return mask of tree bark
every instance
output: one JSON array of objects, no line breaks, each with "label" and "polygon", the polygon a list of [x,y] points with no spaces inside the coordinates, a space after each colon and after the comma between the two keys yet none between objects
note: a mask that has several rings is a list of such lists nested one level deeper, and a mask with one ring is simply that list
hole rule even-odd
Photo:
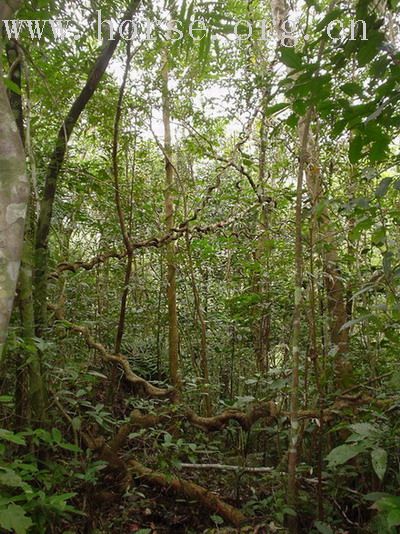
[{"label": "tree bark", "polygon": [[[40,427],[45,418],[46,391],[43,378],[41,356],[40,352],[34,343],[35,331],[35,323],[33,299],[32,280],[33,244],[32,237],[29,232],[33,227],[33,221],[28,220],[29,227],[25,234],[25,239],[23,249],[23,254],[19,279],[19,305],[21,316],[23,335],[25,343],[29,344],[30,350],[25,354],[28,362],[29,382],[29,389],[30,419],[32,427]],[[29,219],[32,219],[32,198],[28,209]]]},{"label": "tree bark", "polygon": [[[22,59],[19,51],[17,42],[13,39],[6,43],[6,51],[9,67],[8,78],[21,90]],[[11,90],[7,90],[10,103],[21,139],[23,145],[25,145],[25,141],[23,121],[22,99],[20,94]]]},{"label": "tree bark", "polygon": [[[253,276],[252,284],[254,293],[259,295],[260,301],[255,310],[257,315],[253,330],[254,345],[256,356],[257,371],[264,375],[268,372],[269,365],[268,356],[270,345],[271,315],[269,309],[269,265],[268,258],[270,253],[267,248],[267,244],[269,237],[269,215],[267,205],[263,204],[261,210],[260,220],[258,225],[261,231],[254,255],[254,258],[257,263],[257,267]],[[266,155],[267,144],[265,139],[266,133],[266,116],[265,112],[266,102],[266,97],[263,102],[264,106],[261,119],[260,132],[259,161],[259,186],[262,191],[263,198],[265,198],[264,188]],[[261,263],[265,254],[267,253],[266,272],[261,269]]]},{"label": "tree bark", "polygon": [[[329,325],[331,344],[337,349],[334,362],[335,380],[338,389],[347,387],[352,373],[351,364],[345,359],[348,352],[349,333],[347,329],[341,330],[347,319],[346,304],[346,290],[340,273],[337,245],[335,241],[335,237],[327,207],[323,207],[319,227],[319,239],[326,244],[326,250],[323,254],[324,276],[324,281],[327,294],[327,304],[330,321]],[[313,133],[309,130],[307,145],[305,153],[305,167],[307,187],[314,206],[321,201],[322,193],[321,173],[318,149]],[[285,46],[295,46],[291,38],[285,38],[284,29],[288,29],[286,22],[289,14],[289,8],[286,0],[272,0],[271,6],[274,24],[280,43],[285,39]],[[305,122],[300,119],[298,131],[300,139]],[[296,81],[297,74],[289,70],[289,74]]]},{"label": "tree bark", "polygon": [[[15,378],[15,430],[19,431],[23,429],[28,421],[29,412],[29,408],[28,389],[29,391],[27,368],[25,364],[26,355],[22,352],[17,354],[15,360],[16,369]],[[6,51],[9,68],[8,77],[20,90],[21,86],[21,59],[16,42],[12,40],[6,43]],[[8,89],[7,93],[10,104],[22,142],[24,143],[23,125],[22,116],[22,102],[21,95]],[[21,310],[21,302],[19,292],[17,290],[17,300]],[[22,268],[20,270],[18,287],[21,279]]]},{"label": "tree bark", "polygon": [[[33,299],[32,276],[34,221],[34,200],[32,190],[28,204],[21,264],[18,283],[18,302],[21,318],[24,343],[29,346],[29,350],[23,350],[22,361],[19,362],[16,379],[16,395],[18,391],[18,402],[16,402],[16,421],[20,426],[29,419],[33,427],[41,425],[44,419],[45,409],[45,388],[42,373],[40,353],[34,342],[35,330]],[[12,40],[6,44],[7,57],[10,67],[8,75],[12,82],[21,90],[22,57],[16,41]],[[8,96],[15,119],[21,141],[24,145],[25,136],[24,131],[22,98],[21,93],[9,91]],[[28,369],[29,383],[27,390],[29,399],[24,399],[26,386],[26,371]],[[25,412],[18,413],[21,407]]]},{"label": "tree bark", "polygon": [[[26,173],[24,149],[12,111],[3,80],[3,72],[0,64],[0,358],[3,352],[10,318],[14,300],[22,253],[25,220],[29,196],[29,183]],[[0,18],[8,18],[13,12],[8,4],[0,1]]]},{"label": "tree bark", "polygon": [[207,509],[216,513],[235,526],[239,527],[247,520],[242,512],[222,500],[219,496],[205,488],[193,482],[174,476],[167,476],[159,472],[151,470],[134,460],[128,460],[128,469],[142,479],[151,484],[166,490],[171,490],[179,494],[183,494],[186,498],[196,500]]},{"label": "tree bark", "polygon": [[22,0],[1,0],[0,3],[0,28],[2,28],[2,26],[1,21],[5,20],[10,19],[17,9],[19,9],[22,4]]},{"label": "tree bark", "polygon": [[[300,358],[301,319],[302,303],[303,262],[302,251],[302,208],[303,176],[305,169],[305,153],[306,153],[311,117],[311,109],[304,119],[304,127],[300,141],[300,154],[297,181],[296,204],[295,272],[294,310],[293,315],[292,354],[292,381],[290,397],[290,426],[288,460],[288,505],[296,511],[297,503],[297,488],[296,475],[298,459],[298,450],[300,434],[300,428],[298,416],[299,404],[299,380]],[[297,516],[290,515],[288,520],[289,530],[291,534],[297,533]]]},{"label": "tree bark", "polygon": [[209,388],[209,374],[207,348],[207,326],[203,309],[201,305],[199,291],[196,282],[192,257],[191,252],[191,246],[188,233],[186,235],[186,241],[188,257],[188,262],[193,295],[196,313],[200,326],[200,366],[202,374],[202,379],[205,384],[205,388],[204,392],[205,396],[205,409],[207,417],[210,417],[212,413],[212,407]]},{"label": "tree bark", "polygon": [[121,298],[120,311],[119,319],[115,343],[115,353],[119,353],[121,348],[122,338],[124,333],[127,302],[129,291],[129,286],[132,272],[133,254],[133,250],[131,238],[126,223],[121,198],[121,194],[119,176],[118,153],[119,143],[119,135],[123,101],[125,89],[129,72],[131,58],[130,45],[130,41],[128,41],[127,48],[127,55],[123,78],[119,91],[117,106],[114,123],[112,158],[113,176],[114,180],[115,198],[116,207],[122,236],[126,252],[127,258],[124,281],[124,285]]},{"label": "tree bark", "polygon": [[[174,199],[173,195],[174,183],[174,171],[171,159],[172,159],[171,129],[170,120],[170,99],[168,83],[169,78],[168,53],[164,48],[162,71],[161,69],[162,83],[162,109],[164,132],[165,177],[165,209],[166,229],[168,233],[174,228]],[[167,285],[168,319],[169,361],[170,379],[173,386],[178,389],[180,384],[179,371],[179,342],[176,291],[176,265],[175,244],[172,242],[166,246],[167,270]]]}]

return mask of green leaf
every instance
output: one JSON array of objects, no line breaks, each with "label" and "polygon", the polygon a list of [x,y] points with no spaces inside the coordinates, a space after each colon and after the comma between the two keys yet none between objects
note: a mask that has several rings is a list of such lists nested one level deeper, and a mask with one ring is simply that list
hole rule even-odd
[{"label": "green leaf", "polygon": [[373,502],[377,501],[382,498],[390,496],[391,495],[383,492],[373,492],[365,495],[363,496],[364,500]]},{"label": "green leaf", "polygon": [[25,534],[28,530],[33,524],[30,518],[26,516],[24,509],[20,506],[13,504],[9,504],[7,508],[0,511],[0,526],[7,530],[13,530],[17,534]]},{"label": "green leaf", "polygon": [[307,104],[304,100],[298,99],[293,102],[293,110],[300,115],[304,115],[307,109]]},{"label": "green leaf", "polygon": [[348,82],[340,86],[340,88],[343,92],[349,96],[360,95],[362,94],[362,89],[359,84],[358,84],[354,82]]},{"label": "green leaf", "polygon": [[67,502],[70,499],[75,496],[76,496],[76,492],[72,492],[68,493],[55,495],[49,498],[49,505],[61,511],[62,511],[68,507]]},{"label": "green leaf", "polygon": [[288,516],[296,517],[297,515],[297,513],[295,509],[291,507],[287,506],[283,506],[282,511],[285,515],[290,515]]},{"label": "green leaf", "polygon": [[333,530],[332,529],[327,523],[320,521],[315,521],[314,524],[315,528],[322,534],[333,534]]},{"label": "green leaf", "polygon": [[360,41],[360,45],[357,56],[358,62],[360,67],[364,66],[372,60],[377,54],[380,46],[384,38],[383,34],[378,31],[374,31],[368,33],[368,39],[364,41]]},{"label": "green leaf", "polygon": [[385,229],[383,226],[379,226],[381,227],[376,228],[373,233],[371,238],[373,244],[378,246],[384,244],[385,240]]},{"label": "green leaf", "polygon": [[281,47],[280,50],[280,58],[283,63],[290,68],[297,70],[300,70],[302,67],[302,56],[290,47]]},{"label": "green leaf", "polygon": [[1,439],[20,445],[26,445],[25,439],[20,435],[19,434],[15,434],[12,432],[8,430],[0,428],[0,439]]},{"label": "green leaf", "polygon": [[21,478],[14,470],[6,468],[1,467],[0,476],[0,485],[11,487],[19,487],[21,486],[23,482]]},{"label": "green leaf", "polygon": [[11,91],[19,95],[21,95],[21,90],[18,85],[9,79],[5,77],[3,78],[4,84],[4,85]]},{"label": "green leaf", "polygon": [[45,443],[46,443],[50,445],[53,443],[53,439],[51,435],[47,430],[40,428],[39,428],[35,430],[34,433],[38,438],[39,439]]},{"label": "green leaf", "polygon": [[56,428],[52,428],[51,433],[53,438],[56,443],[60,443],[62,440],[62,435],[60,431]]},{"label": "green leaf", "polygon": [[337,104],[334,100],[330,99],[320,100],[319,98],[319,101],[317,105],[317,109],[320,113],[322,115],[327,118],[331,113],[337,109]]},{"label": "green leaf", "polygon": [[104,379],[105,379],[109,378],[105,375],[99,372],[92,370],[90,372],[89,370],[86,374],[97,377]]},{"label": "green leaf", "polygon": [[79,453],[81,451],[80,447],[77,446],[73,444],[60,442],[62,443],[57,444],[60,446],[60,447],[66,450]]},{"label": "green leaf", "polygon": [[362,323],[372,317],[373,317],[373,314],[367,314],[367,315],[356,318],[348,321],[341,326],[340,331],[347,329],[356,324]]},{"label": "green leaf", "polygon": [[385,511],[400,510],[400,497],[392,495],[388,495],[376,501],[376,505],[379,511]]},{"label": "green leaf", "polygon": [[390,511],[387,517],[388,525],[390,528],[395,526],[399,526],[400,524],[400,509],[398,509]]},{"label": "green leaf", "polygon": [[375,196],[379,198],[381,198],[385,196],[391,183],[392,179],[391,177],[388,177],[383,179],[377,187],[375,191]]},{"label": "green leaf", "polygon": [[382,481],[386,472],[388,456],[386,451],[382,448],[377,448],[373,450],[372,449],[371,454],[372,466],[379,479]]},{"label": "green leaf", "polygon": [[367,217],[363,217],[358,221],[357,222],[355,226],[349,233],[349,237],[352,241],[356,241],[361,235],[363,231],[363,230],[367,230],[373,226],[374,222],[371,218]]},{"label": "green leaf", "polygon": [[369,437],[378,433],[378,431],[376,427],[369,423],[356,423],[351,425],[350,424],[350,429],[357,434],[358,434],[363,437]]},{"label": "green leaf", "polygon": [[71,423],[72,423],[72,427],[76,430],[79,430],[81,427],[81,418],[79,416],[75,416],[74,418],[73,416]]},{"label": "green leaf", "polygon": [[371,149],[369,151],[369,157],[372,163],[373,162],[383,161],[386,157],[389,146],[390,140],[389,136],[383,135],[380,139],[376,140],[372,145]]},{"label": "green leaf", "polygon": [[318,23],[316,27],[316,31],[326,30],[326,28],[329,24],[332,21],[340,18],[343,16],[343,12],[340,8],[336,8],[331,11]]},{"label": "green leaf", "polygon": [[364,144],[363,138],[358,134],[354,136],[350,142],[349,151],[349,157],[350,163],[354,164],[357,163],[362,156],[362,151]]},{"label": "green leaf", "polygon": [[258,383],[258,380],[253,378],[252,378],[245,380],[244,384],[245,383],[247,385],[254,385]]},{"label": "green leaf", "polygon": [[361,444],[351,445],[344,444],[335,448],[330,452],[326,458],[331,468],[336,466],[345,464],[349,460],[365,450],[365,446]]},{"label": "green leaf", "polygon": [[215,524],[218,525],[222,525],[224,522],[223,518],[220,516],[216,514],[214,514],[210,516],[210,517]]},{"label": "green leaf", "polygon": [[280,103],[267,107],[265,112],[267,116],[269,116],[273,115],[278,112],[288,107],[289,104],[287,103]]},{"label": "green leaf", "polygon": [[370,66],[370,71],[373,76],[377,78],[383,78],[383,76],[389,64],[390,60],[386,57],[380,57],[375,60]]},{"label": "green leaf", "polygon": [[333,126],[332,131],[332,135],[335,137],[339,136],[344,130],[347,124],[347,120],[345,119],[339,119]]}]

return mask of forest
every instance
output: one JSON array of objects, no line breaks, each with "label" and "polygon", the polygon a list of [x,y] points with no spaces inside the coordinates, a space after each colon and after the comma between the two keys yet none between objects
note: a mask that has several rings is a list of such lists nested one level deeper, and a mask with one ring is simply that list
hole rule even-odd
[{"label": "forest", "polygon": [[393,0],[0,0],[0,532],[20,534],[196,533],[393,534],[400,531],[400,151],[400,2]]}]

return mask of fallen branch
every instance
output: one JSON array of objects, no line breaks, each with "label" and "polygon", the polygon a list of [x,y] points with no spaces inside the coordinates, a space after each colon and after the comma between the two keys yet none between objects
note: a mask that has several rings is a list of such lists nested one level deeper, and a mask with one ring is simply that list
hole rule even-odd
[{"label": "fallen branch", "polygon": [[240,472],[247,473],[268,473],[276,471],[276,468],[272,467],[249,467],[234,465],[230,465],[211,463],[204,464],[188,463],[181,463],[180,467],[185,469],[206,470],[219,470]]},{"label": "fallen branch", "polygon": [[222,500],[219,496],[205,488],[191,481],[168,475],[155,471],[132,459],[126,462],[118,455],[117,451],[113,449],[112,442],[106,444],[103,437],[95,438],[79,430],[87,447],[94,451],[96,451],[100,458],[108,463],[109,467],[119,474],[122,489],[126,489],[131,483],[131,477],[135,476],[139,477],[152,485],[160,487],[166,490],[172,490],[190,500],[194,499],[211,511],[218,514],[236,527],[240,527],[247,519],[241,511]]},{"label": "fallen branch", "polygon": [[193,499],[197,501],[212,512],[216,513],[238,528],[246,522],[246,518],[241,511],[223,501],[219,496],[207,489],[193,482],[173,476],[167,476],[159,472],[151,470],[134,460],[128,460],[128,469],[132,474],[137,476],[149,483],[155,486],[181,494],[188,499]]}]

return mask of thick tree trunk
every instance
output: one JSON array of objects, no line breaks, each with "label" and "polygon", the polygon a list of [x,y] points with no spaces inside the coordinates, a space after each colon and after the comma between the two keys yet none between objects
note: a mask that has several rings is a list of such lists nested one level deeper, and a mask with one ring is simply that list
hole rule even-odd
[{"label": "thick tree trunk", "polygon": [[5,20],[10,19],[17,9],[19,9],[22,3],[22,0],[0,0],[0,25],[1,29],[2,27],[1,21]]},{"label": "thick tree trunk", "polygon": [[[16,422],[20,425],[30,418],[32,426],[40,426],[44,419],[45,405],[44,383],[42,374],[40,353],[34,343],[35,328],[33,300],[32,276],[34,220],[34,201],[32,193],[28,205],[28,214],[26,223],[21,265],[18,283],[18,303],[21,317],[23,336],[25,343],[30,348],[24,351],[23,357],[18,366],[16,380],[16,392],[18,392],[18,402],[16,402]],[[8,75],[15,85],[21,90],[22,57],[17,42],[11,41],[6,45],[8,63],[10,67]],[[25,136],[24,132],[22,98],[20,93],[9,91],[8,96],[22,143],[24,144]],[[28,370],[29,378],[29,385],[26,389],[26,370]],[[26,392],[28,392],[28,399],[24,399]],[[19,407],[24,410],[20,412]],[[17,381],[21,381],[20,386]]]},{"label": "thick tree trunk", "polygon": [[[16,367],[15,398],[15,430],[19,431],[23,429],[28,421],[30,412],[28,394],[29,389],[28,382],[27,366],[25,365],[26,355],[21,352],[16,355],[15,363]],[[21,59],[17,45],[15,41],[9,41],[6,45],[6,51],[9,68],[8,77],[17,87],[21,88]],[[22,100],[20,95],[13,91],[8,90],[7,92],[11,107],[22,142],[24,143],[22,112]],[[20,291],[17,291],[17,298],[20,309],[21,309]],[[21,276],[23,265],[21,263],[18,286],[20,285]],[[23,321],[23,315],[21,312],[21,321]]]},{"label": "thick tree trunk", "polygon": [[[29,195],[29,182],[26,174],[25,153],[3,81],[3,74],[0,64],[0,358],[3,352],[14,299],[22,252],[25,219]],[[6,18],[13,13],[5,3],[0,2],[0,16]]]}]

